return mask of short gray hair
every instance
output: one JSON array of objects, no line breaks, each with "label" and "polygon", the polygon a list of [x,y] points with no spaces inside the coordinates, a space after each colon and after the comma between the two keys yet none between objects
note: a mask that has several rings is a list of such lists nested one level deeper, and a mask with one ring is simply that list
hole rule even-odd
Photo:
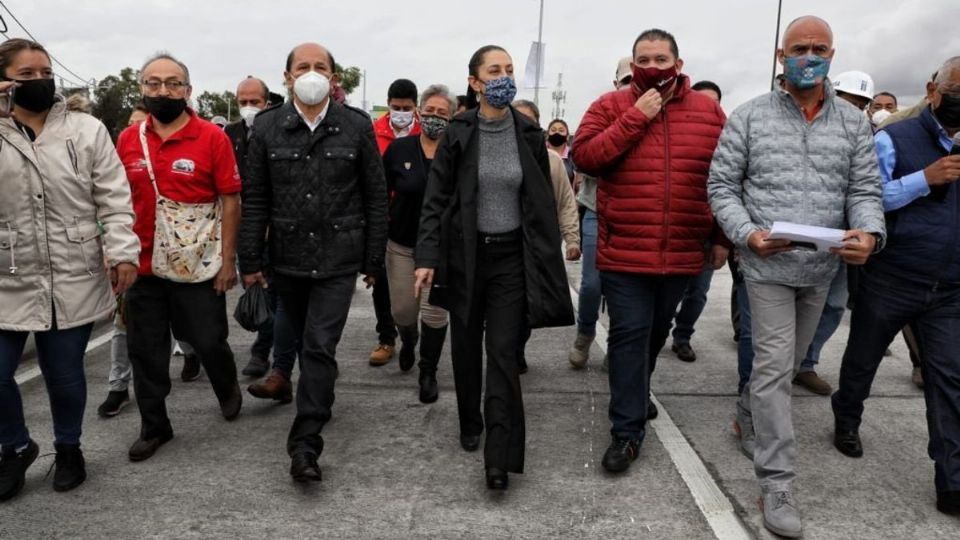
[{"label": "short gray hair", "polygon": [[939,86],[947,82],[951,75],[953,70],[960,68],[960,56],[954,56],[945,61],[937,73],[934,83]]},{"label": "short gray hair", "polygon": [[141,77],[149,65],[159,60],[168,60],[178,65],[184,72],[186,80],[185,81],[189,86],[190,82],[190,75],[189,70],[185,64],[166,51],[159,51],[147,59],[141,67],[140,72]]},{"label": "short gray hair", "polygon": [[425,106],[426,102],[431,98],[439,96],[445,98],[449,103],[451,116],[457,113],[457,101],[456,97],[449,89],[446,85],[440,84],[433,84],[429,86],[422,92],[419,105],[421,109]]},{"label": "short gray hair", "polygon": [[540,120],[540,111],[538,106],[533,102],[529,100],[522,99],[516,100],[511,104],[515,108],[525,108],[531,111],[534,116],[533,120],[539,124]]}]

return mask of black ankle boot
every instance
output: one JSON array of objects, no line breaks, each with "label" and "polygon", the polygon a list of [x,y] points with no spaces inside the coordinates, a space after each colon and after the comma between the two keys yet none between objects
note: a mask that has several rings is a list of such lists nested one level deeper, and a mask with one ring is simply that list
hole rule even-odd
[{"label": "black ankle boot", "polygon": [[446,336],[447,330],[447,325],[440,328],[432,328],[421,322],[420,331],[420,360],[419,365],[421,373],[429,372],[436,373]]},{"label": "black ankle boot", "polygon": [[60,492],[72,490],[84,482],[86,478],[85,462],[79,445],[59,444],[55,444],[56,453],[53,486],[55,491]]},{"label": "black ankle boot", "polygon": [[505,471],[492,467],[486,469],[486,481],[488,489],[493,490],[506,490],[508,486],[508,476]]},{"label": "black ankle boot", "polygon": [[423,403],[427,404],[436,402],[438,398],[438,386],[435,373],[422,371],[419,378],[419,400]]}]

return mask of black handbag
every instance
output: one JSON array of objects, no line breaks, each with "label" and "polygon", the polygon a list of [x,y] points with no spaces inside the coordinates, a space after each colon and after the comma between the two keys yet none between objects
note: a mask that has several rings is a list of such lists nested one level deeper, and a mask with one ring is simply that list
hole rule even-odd
[{"label": "black handbag", "polygon": [[234,317],[243,329],[253,332],[257,331],[266,324],[272,324],[274,313],[270,303],[267,290],[258,284],[253,284],[246,289],[238,302],[234,312]]}]

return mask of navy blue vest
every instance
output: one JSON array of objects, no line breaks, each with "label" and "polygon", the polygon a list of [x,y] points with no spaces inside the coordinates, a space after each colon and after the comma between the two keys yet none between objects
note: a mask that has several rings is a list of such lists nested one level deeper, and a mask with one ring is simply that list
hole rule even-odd
[{"label": "navy blue vest", "polygon": [[[871,257],[869,262],[909,279],[937,283],[960,284],[960,191],[955,183],[931,189],[930,195],[916,199],[902,208],[886,213],[887,243],[882,252]],[[939,142],[939,127],[928,106],[919,117],[902,121],[885,128],[894,145],[896,161],[892,176],[895,180],[924,169],[948,153]]]}]

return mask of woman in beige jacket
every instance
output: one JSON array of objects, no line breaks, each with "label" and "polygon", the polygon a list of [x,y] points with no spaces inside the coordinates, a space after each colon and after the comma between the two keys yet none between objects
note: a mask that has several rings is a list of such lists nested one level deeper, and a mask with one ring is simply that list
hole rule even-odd
[{"label": "woman in beige jacket", "polygon": [[14,376],[28,335],[33,331],[37,347],[38,363],[46,382],[53,417],[56,454],[55,491],[65,491],[80,485],[86,476],[79,442],[87,392],[82,361],[94,321],[108,317],[116,306],[114,296],[129,287],[135,278],[140,243],[131,228],[134,220],[128,182],[104,124],[86,114],[67,111],[62,97],[56,95],[50,58],[40,44],[19,38],[0,43],[0,271],[0,481],[0,501],[14,497],[24,486],[25,471],[38,455],[38,448],[26,428],[20,394]]}]

